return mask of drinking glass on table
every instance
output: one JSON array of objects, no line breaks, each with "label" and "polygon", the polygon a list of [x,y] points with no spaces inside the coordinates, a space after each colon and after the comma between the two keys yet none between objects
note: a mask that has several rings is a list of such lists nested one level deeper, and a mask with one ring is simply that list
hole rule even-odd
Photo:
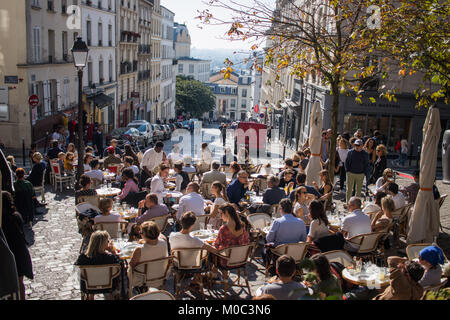
[{"label": "drinking glass on table", "polygon": [[207,224],[207,230],[209,231],[213,231],[213,225],[211,224]]}]

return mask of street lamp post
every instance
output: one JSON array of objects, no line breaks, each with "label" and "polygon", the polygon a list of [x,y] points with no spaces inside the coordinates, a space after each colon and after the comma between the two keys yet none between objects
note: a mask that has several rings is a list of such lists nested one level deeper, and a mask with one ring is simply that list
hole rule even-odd
[{"label": "street lamp post", "polygon": [[73,46],[71,51],[73,56],[75,68],[77,69],[78,73],[78,151],[78,166],[76,176],[77,186],[79,183],[80,178],[84,171],[83,161],[84,155],[83,127],[83,111],[82,90],[83,86],[82,82],[83,74],[83,70],[86,65],[89,50],[86,44],[81,37],[78,37]]}]

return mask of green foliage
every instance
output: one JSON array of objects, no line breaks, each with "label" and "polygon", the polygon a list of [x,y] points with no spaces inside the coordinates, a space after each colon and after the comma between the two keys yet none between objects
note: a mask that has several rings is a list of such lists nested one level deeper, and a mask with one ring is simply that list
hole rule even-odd
[{"label": "green foliage", "polygon": [[213,110],[215,106],[215,98],[210,88],[201,82],[195,80],[191,77],[177,76],[176,87],[176,103],[179,111],[189,113],[194,117],[201,117],[205,113]]},{"label": "green foliage", "polygon": [[450,300],[450,288],[444,288],[437,291],[429,291],[426,295],[425,300]]}]

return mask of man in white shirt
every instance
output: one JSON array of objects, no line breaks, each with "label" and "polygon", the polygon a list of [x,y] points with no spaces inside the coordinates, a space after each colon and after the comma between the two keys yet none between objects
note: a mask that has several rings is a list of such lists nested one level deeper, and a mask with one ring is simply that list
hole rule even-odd
[{"label": "man in white shirt", "polygon": [[143,171],[147,176],[144,181],[148,178],[153,177],[153,170],[158,166],[164,161],[166,160],[166,155],[164,151],[163,150],[164,144],[160,141],[158,141],[155,146],[155,147],[150,149],[145,152],[143,158],[141,162],[141,167]]},{"label": "man in white shirt", "polygon": [[165,181],[167,178],[169,174],[169,168],[166,164],[162,163],[159,166],[159,172],[152,178],[150,186],[151,191],[149,192],[157,194],[159,204],[160,203],[163,203],[164,197],[166,196],[167,192],[165,185]]},{"label": "man in white shirt", "polygon": [[200,188],[197,182],[192,182],[188,184],[186,190],[187,194],[180,199],[179,204],[179,208],[176,215],[177,220],[179,220],[183,214],[188,211],[193,211],[197,215],[204,215],[204,200],[202,196],[198,193]]},{"label": "man in white shirt", "polygon": [[358,235],[363,234],[371,233],[371,221],[370,217],[362,212],[361,207],[362,204],[360,199],[356,197],[350,197],[348,204],[348,210],[352,213],[345,217],[342,223],[342,232],[345,238],[349,239]]},{"label": "man in white shirt", "polygon": [[393,183],[390,183],[387,189],[389,195],[390,194],[392,197],[395,205],[395,209],[398,209],[404,207],[406,204],[405,198],[403,194],[400,191],[399,193],[399,188],[397,184],[392,182]]},{"label": "man in white shirt", "polygon": [[91,179],[95,179],[102,183],[103,179],[103,172],[100,170],[99,169],[100,165],[98,160],[95,159],[90,162],[90,163],[92,170],[85,172],[85,175],[89,176]]}]

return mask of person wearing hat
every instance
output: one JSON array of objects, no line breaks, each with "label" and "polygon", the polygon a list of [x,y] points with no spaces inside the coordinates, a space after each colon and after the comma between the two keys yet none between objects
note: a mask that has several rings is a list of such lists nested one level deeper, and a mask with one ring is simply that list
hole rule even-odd
[{"label": "person wearing hat", "polygon": [[425,248],[420,251],[419,256],[419,260],[420,264],[424,267],[425,271],[424,275],[418,282],[423,288],[433,286],[438,286],[441,282],[442,270],[440,264],[444,264],[444,256],[443,251],[438,247],[433,245]]},{"label": "person wearing hat", "polygon": [[108,155],[104,160],[104,168],[108,168],[111,164],[120,164],[122,163],[121,158],[116,155],[114,146],[111,146],[107,148],[107,151]]},{"label": "person wearing hat", "polygon": [[[115,151],[115,155],[116,154],[120,157],[121,157],[123,152],[122,151],[118,146],[118,140],[114,139],[112,139],[110,143],[111,143],[110,147],[114,147]],[[108,150],[109,147],[107,147],[104,151],[104,152],[103,156],[106,157],[109,155]]]},{"label": "person wearing hat", "polygon": [[345,163],[345,168],[347,175],[347,190],[346,197],[347,203],[352,195],[353,190],[355,187],[356,191],[355,196],[360,197],[361,195],[362,187],[365,175],[366,169],[369,163],[369,159],[368,154],[363,148],[363,141],[360,139],[356,139],[353,145],[353,149],[348,152],[347,157]]}]

